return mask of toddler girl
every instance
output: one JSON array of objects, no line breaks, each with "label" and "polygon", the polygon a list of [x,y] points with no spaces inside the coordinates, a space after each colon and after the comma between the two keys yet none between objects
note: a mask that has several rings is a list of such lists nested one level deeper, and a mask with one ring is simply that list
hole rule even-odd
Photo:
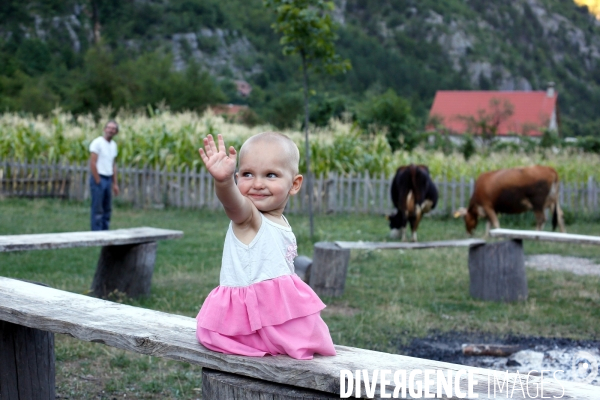
[{"label": "toddler girl", "polygon": [[329,355],[336,354],[328,328],[320,316],[320,312],[325,306],[311,288],[294,273],[293,259],[298,255],[295,237],[283,213],[290,195],[295,195],[301,188],[303,177],[298,174],[299,152],[293,141],[280,133],[266,132],[251,137],[241,146],[237,186],[234,180],[236,165],[236,151],[231,145],[226,153],[223,137],[218,134],[218,147],[211,135],[204,139],[204,149],[199,149],[200,156],[215,182],[215,191],[231,221],[225,239],[219,285],[207,297],[197,317],[197,337],[200,343],[212,350],[228,354],[255,356],[286,354],[297,359],[312,359],[314,353]]}]

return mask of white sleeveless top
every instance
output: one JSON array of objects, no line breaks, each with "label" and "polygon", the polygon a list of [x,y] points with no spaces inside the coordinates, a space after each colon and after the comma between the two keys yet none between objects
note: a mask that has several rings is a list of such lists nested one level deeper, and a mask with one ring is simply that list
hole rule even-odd
[{"label": "white sleeveless top", "polygon": [[[252,284],[286,275],[294,274],[293,260],[297,255],[297,248],[296,239],[290,226],[280,225],[269,220],[261,213],[261,225],[254,239],[247,245],[241,242],[234,234],[231,221],[226,236],[224,246],[220,276],[220,286],[237,287],[248,286]],[[286,223],[288,221],[283,217]]]}]

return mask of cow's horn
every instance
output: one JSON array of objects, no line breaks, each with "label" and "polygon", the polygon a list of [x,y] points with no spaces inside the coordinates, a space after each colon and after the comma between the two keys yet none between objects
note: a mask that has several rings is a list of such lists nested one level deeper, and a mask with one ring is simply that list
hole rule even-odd
[{"label": "cow's horn", "polygon": [[464,207],[460,207],[459,209],[454,212],[454,218],[464,217],[467,213],[467,209]]}]

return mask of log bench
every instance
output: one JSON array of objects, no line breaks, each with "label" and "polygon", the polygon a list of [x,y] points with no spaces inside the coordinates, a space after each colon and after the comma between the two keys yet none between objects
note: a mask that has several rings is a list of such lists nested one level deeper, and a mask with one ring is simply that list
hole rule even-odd
[{"label": "log bench", "polygon": [[11,235],[0,236],[0,252],[59,249],[81,247],[98,246],[102,247],[95,274],[91,287],[91,291],[95,296],[104,298],[110,295],[123,293],[132,298],[149,295],[156,256],[157,241],[182,237],[184,232],[148,227],[135,228],[104,231],[93,231],[39,234]]},{"label": "log bench", "polygon": [[549,241],[551,242],[592,245],[600,245],[600,237],[585,235],[525,230],[497,229],[491,229],[490,237],[510,240],[471,246],[469,254],[470,292],[473,297],[482,300],[508,302],[526,300],[528,296],[528,289],[523,250],[523,240]]},{"label": "log bench", "polygon": [[356,242],[336,241],[335,243],[342,248],[347,249],[360,249],[367,250],[390,249],[425,249],[434,248],[457,247],[469,247],[475,245],[485,244],[486,242],[481,239],[466,239],[462,240],[448,240],[440,241],[418,242],[368,242],[360,241]]},{"label": "log bench", "polygon": [[466,239],[464,240],[456,240],[421,242],[369,242],[359,241],[351,242],[347,241],[321,242],[316,243],[314,247],[313,259],[303,256],[298,257],[294,262],[296,271],[311,287],[319,296],[337,297],[343,295],[350,253],[351,249],[369,250],[390,249],[418,249],[452,247],[467,247],[486,243],[482,239]]},{"label": "log bench", "polygon": [[[192,363],[203,367],[203,400],[216,400],[242,398],[247,400],[270,399],[323,399],[340,398],[341,371],[374,370],[406,371],[408,377],[412,371],[421,370],[441,371],[445,377],[460,370],[469,371],[478,382],[472,387],[474,395],[466,398],[488,398],[488,381],[495,371],[343,346],[336,346],[337,356],[331,357],[316,356],[311,361],[298,361],[287,356],[247,357],[222,354],[208,350],[198,343],[195,336],[196,322],[193,318],[135,307],[59,290],[9,278],[0,277],[0,322],[0,355],[0,396],[3,400],[26,399],[41,400],[54,399],[54,372],[53,333],[65,334],[80,340],[99,343],[133,352]],[[544,396],[577,400],[597,399],[598,387],[572,382],[560,382],[544,377]],[[516,378],[496,371],[497,382],[506,388]],[[467,373],[462,373],[458,382],[462,392],[467,394]],[[528,398],[518,385],[510,397],[514,399]],[[531,390],[541,383],[539,376],[531,376],[529,382]],[[394,381],[383,384],[388,395],[395,389]],[[35,340],[31,332],[52,336],[45,340]],[[366,386],[361,381],[361,397],[366,397]],[[375,398],[379,398],[381,384],[375,386]],[[417,394],[424,395],[424,389],[416,387]],[[343,383],[347,388],[350,382],[344,378]]]}]

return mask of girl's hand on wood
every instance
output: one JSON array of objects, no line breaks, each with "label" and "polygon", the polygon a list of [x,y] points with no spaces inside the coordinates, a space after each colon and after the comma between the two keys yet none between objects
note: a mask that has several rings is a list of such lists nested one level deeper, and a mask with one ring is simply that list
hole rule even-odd
[{"label": "girl's hand on wood", "polygon": [[199,154],[207,169],[216,181],[225,181],[231,178],[235,172],[236,164],[236,150],[230,145],[228,154],[225,150],[225,145],[221,134],[218,134],[218,147],[211,134],[203,139],[204,148],[199,148]]}]

